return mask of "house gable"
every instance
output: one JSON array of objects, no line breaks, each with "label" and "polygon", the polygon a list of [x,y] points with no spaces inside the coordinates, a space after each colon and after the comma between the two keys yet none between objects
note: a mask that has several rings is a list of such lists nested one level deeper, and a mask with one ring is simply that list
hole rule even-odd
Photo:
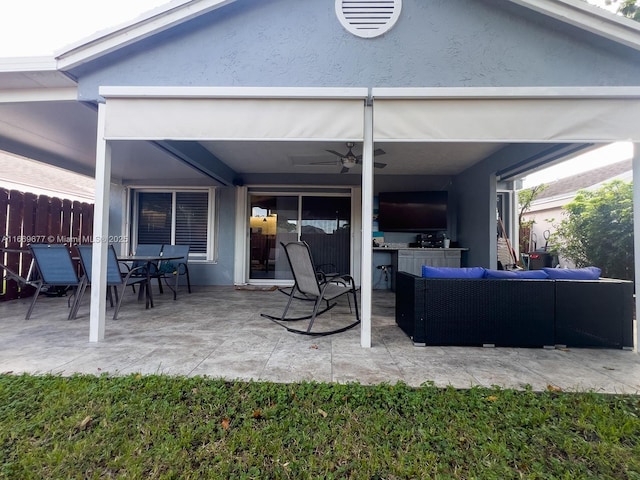
[{"label": "house gable", "polygon": [[433,1],[405,0],[400,18],[392,30],[374,39],[357,38],[346,31],[336,17],[332,2],[268,1],[238,0],[221,8],[202,13],[149,37],[72,68],[70,72],[80,82],[80,97],[84,100],[97,99],[99,85],[203,86],[208,85],[256,86],[391,87],[582,86],[635,85],[640,74],[640,51],[580,27],[516,3],[491,0]]}]

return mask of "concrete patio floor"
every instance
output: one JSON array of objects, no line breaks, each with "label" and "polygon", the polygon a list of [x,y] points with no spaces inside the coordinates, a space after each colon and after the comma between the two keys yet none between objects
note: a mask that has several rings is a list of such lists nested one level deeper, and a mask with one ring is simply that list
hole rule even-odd
[{"label": "concrete patio floor", "polygon": [[[0,373],[106,374],[121,375],[132,373],[219,377],[230,379],[282,382],[308,381],[373,384],[404,382],[415,387],[429,381],[436,385],[468,388],[475,385],[523,388],[528,385],[537,391],[553,386],[566,391],[588,391],[634,394],[640,392],[640,356],[632,351],[591,349],[531,349],[464,347],[416,347],[394,322],[394,294],[387,291],[374,291],[372,349],[360,348],[360,327],[339,334],[323,337],[308,337],[292,333],[260,316],[260,312],[280,314],[287,298],[277,291],[237,290],[232,287],[196,287],[190,296],[183,288],[174,303],[171,294],[155,295],[156,307],[146,311],[129,288],[124,300],[119,320],[111,320],[112,309],[107,309],[106,339],[98,343],[89,343],[88,294],[76,320],[67,321],[67,299],[40,297],[30,320],[24,320],[29,300],[0,302]],[[326,321],[336,323],[351,319],[346,301],[340,301]]]}]

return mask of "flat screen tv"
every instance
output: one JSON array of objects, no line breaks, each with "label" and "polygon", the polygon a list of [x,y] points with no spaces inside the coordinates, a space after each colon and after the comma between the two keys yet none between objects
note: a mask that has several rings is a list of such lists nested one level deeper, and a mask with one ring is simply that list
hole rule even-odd
[{"label": "flat screen tv", "polygon": [[420,191],[416,192],[379,192],[379,202],[378,217],[379,229],[383,232],[421,232],[441,230],[447,230],[447,206],[448,196],[446,191]]}]

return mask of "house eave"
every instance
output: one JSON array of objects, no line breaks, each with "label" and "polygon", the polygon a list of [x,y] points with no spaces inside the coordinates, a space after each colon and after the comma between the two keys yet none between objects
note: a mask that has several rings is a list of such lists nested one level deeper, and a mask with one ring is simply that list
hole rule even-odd
[{"label": "house eave", "polygon": [[46,56],[28,56],[26,57],[4,57],[0,58],[0,72],[6,73],[21,72],[53,72],[57,71],[57,63],[55,58]]},{"label": "house eave", "polygon": [[637,50],[640,50],[640,23],[619,15],[613,14],[601,8],[589,4],[582,0],[508,0],[514,3],[551,17],[584,30]]},{"label": "house eave", "polygon": [[174,0],[168,4],[148,12],[130,21],[112,28],[101,31],[70,46],[55,54],[58,70],[68,70],[161,32],[201,15],[235,2],[237,0]]}]

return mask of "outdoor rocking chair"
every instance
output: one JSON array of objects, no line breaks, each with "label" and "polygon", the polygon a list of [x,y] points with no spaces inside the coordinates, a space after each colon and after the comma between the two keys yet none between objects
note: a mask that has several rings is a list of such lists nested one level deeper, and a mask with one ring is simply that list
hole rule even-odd
[{"label": "outdoor rocking chair", "polygon": [[[262,316],[271,320],[293,333],[315,336],[323,336],[343,332],[352,328],[359,324],[360,320],[356,296],[357,290],[353,278],[347,275],[327,277],[319,275],[314,265],[310,249],[306,242],[293,242],[282,245],[294,277],[294,285],[288,290],[281,290],[289,296],[285,309],[280,317],[264,314]],[[353,297],[356,320],[348,325],[340,328],[326,331],[312,331],[316,317],[330,310],[338,303],[333,301],[345,294],[349,300],[350,293]],[[293,300],[309,301],[313,302],[313,308],[311,314],[297,317],[286,317]],[[282,323],[303,320],[309,320],[306,330],[296,329]],[[351,302],[349,301],[349,306],[351,311]]]}]

